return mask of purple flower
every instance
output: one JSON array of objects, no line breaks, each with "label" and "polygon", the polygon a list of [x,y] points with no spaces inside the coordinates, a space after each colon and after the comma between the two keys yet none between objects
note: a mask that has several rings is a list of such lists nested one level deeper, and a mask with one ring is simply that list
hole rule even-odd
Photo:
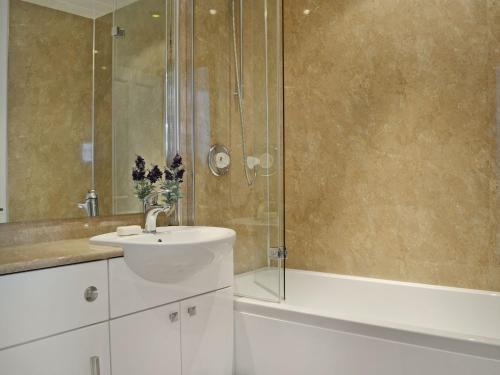
[{"label": "purple flower", "polygon": [[154,184],[157,181],[162,177],[162,173],[158,166],[156,165],[154,165],[152,169],[148,172],[147,178],[150,182]]},{"label": "purple flower", "polygon": [[144,180],[145,176],[145,171],[134,168],[132,171],[132,177],[133,181],[140,181]]},{"label": "purple flower", "polygon": [[140,171],[144,171],[145,169],[145,162],[144,158],[143,158],[139,155],[137,155],[135,162],[136,169]]},{"label": "purple flower", "polygon": [[177,153],[175,156],[171,165],[171,169],[176,169],[182,166],[182,157]]},{"label": "purple flower", "polygon": [[170,181],[174,179],[174,175],[169,169],[165,169],[164,173],[165,179],[166,180],[170,180]]},{"label": "purple flower", "polygon": [[176,172],[175,178],[181,182],[182,182],[183,176],[185,172],[185,170],[183,169],[181,169]]}]

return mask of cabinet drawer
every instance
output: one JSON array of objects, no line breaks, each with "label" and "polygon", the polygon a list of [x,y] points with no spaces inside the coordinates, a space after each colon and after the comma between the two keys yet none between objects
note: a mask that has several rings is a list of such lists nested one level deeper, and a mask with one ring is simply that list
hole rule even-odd
[{"label": "cabinet drawer", "polygon": [[[108,323],[102,323],[62,334],[0,351],[0,373],[7,375],[89,375],[93,374],[110,375],[109,336]],[[96,370],[92,371],[92,361]]]},{"label": "cabinet drawer", "polygon": [[[109,316],[108,307],[107,261],[99,261],[87,263],[1,276],[0,281],[0,348],[6,347],[72,329],[107,320]],[[92,301],[86,301],[85,292],[91,286],[97,288],[97,298]]]}]

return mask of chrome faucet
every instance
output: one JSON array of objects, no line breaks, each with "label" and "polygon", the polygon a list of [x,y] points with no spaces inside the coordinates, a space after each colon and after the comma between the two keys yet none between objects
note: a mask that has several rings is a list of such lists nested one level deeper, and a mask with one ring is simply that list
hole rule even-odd
[{"label": "chrome faucet", "polygon": [[171,191],[166,189],[162,189],[151,193],[143,200],[144,206],[144,233],[156,233],[156,227],[157,217],[159,213],[165,213],[168,215],[171,213],[174,206],[171,204],[163,204],[165,205],[158,204],[158,197],[162,194],[168,193]]},{"label": "chrome faucet", "polygon": [[93,189],[86,194],[85,201],[77,204],[77,207],[85,210],[87,214],[88,217],[94,217],[99,215],[98,196],[97,192]]}]

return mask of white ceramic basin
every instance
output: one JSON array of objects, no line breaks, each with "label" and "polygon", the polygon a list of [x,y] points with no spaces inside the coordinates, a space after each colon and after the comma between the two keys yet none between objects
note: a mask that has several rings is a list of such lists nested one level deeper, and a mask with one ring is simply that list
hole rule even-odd
[{"label": "white ceramic basin", "polygon": [[146,280],[164,283],[176,283],[193,276],[217,261],[225,254],[231,251],[237,234],[231,229],[215,227],[184,226],[182,227],[163,227],[157,228],[157,233],[151,234],[143,234],[128,236],[118,236],[115,232],[92,237],[89,241],[94,244],[113,246],[119,246],[123,248],[125,261],[131,270]]}]

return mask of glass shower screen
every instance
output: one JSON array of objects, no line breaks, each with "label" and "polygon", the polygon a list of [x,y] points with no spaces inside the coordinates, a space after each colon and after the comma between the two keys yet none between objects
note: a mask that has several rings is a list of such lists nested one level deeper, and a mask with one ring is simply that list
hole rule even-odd
[{"label": "glass shower screen", "polygon": [[[189,68],[182,75],[190,82],[186,101],[190,113],[185,116],[190,128],[184,130],[192,159],[193,180],[189,191],[192,222],[197,225],[212,225],[232,228],[238,233],[234,254],[235,294],[274,301],[284,298],[284,258],[282,134],[281,0],[194,0],[181,8],[181,15],[183,35],[189,46],[186,54]],[[209,168],[209,152],[214,147],[212,164],[221,167],[219,171]]]}]

